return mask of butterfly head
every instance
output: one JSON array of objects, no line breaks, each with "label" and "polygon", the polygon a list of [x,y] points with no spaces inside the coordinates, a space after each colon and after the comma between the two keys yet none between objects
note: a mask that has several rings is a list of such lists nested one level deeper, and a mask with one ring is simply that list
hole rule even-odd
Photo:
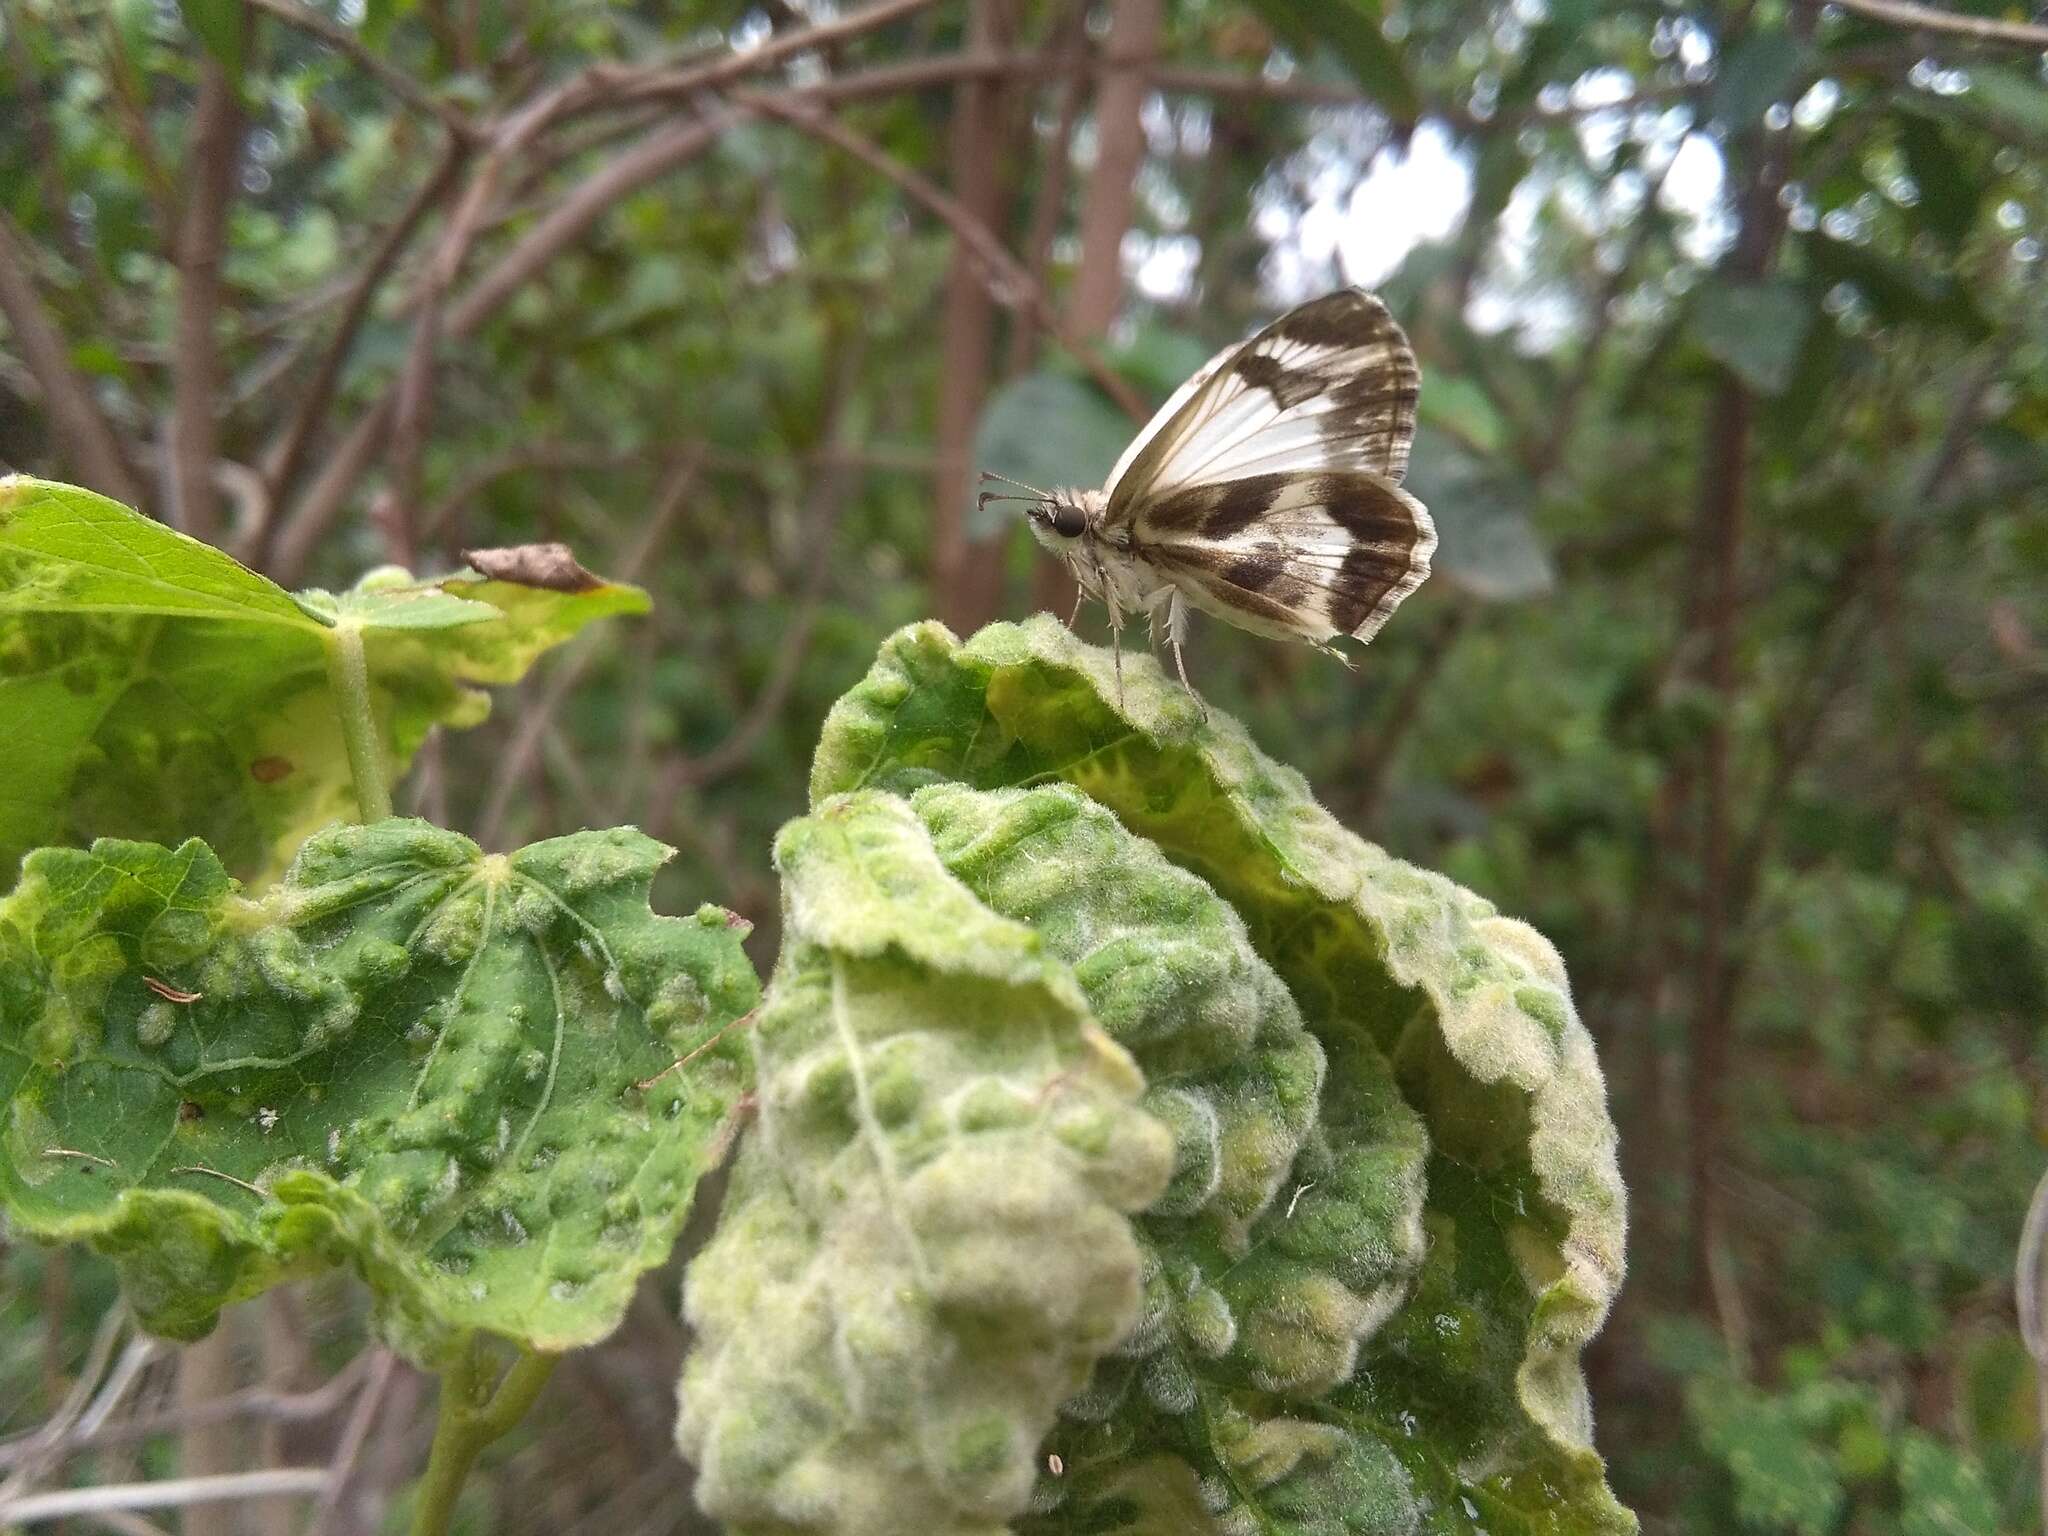
[{"label": "butterfly head", "polygon": [[1056,491],[1041,500],[1027,502],[1025,509],[1033,534],[1045,548],[1062,555],[1072,552],[1083,538],[1098,530],[1105,499],[1100,491]]},{"label": "butterfly head", "polygon": [[984,490],[979,498],[982,506],[1002,502],[1021,503],[1034,535],[1045,548],[1068,557],[1080,548],[1083,540],[1099,532],[1109,498],[1100,490],[1045,490],[991,471],[982,472],[983,484],[998,483],[1016,490]]}]

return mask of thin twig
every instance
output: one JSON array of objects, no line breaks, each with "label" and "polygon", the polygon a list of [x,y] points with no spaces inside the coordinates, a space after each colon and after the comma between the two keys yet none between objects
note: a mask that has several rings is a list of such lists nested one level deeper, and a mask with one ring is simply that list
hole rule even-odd
[{"label": "thin twig", "polygon": [[728,53],[706,63],[646,72],[638,79],[621,79],[617,73],[599,65],[593,72],[592,88],[605,97],[607,107],[657,100],[672,100],[699,94],[764,71],[802,54],[839,47],[859,36],[932,6],[937,0],[884,0],[833,21],[777,35],[746,53]]},{"label": "thin twig", "polygon": [[[432,207],[442,199],[467,155],[458,140],[449,142],[432,172],[418,187],[390,228],[384,233],[351,288],[339,322],[290,420],[268,458],[263,472],[275,499],[289,493],[296,483],[312,438],[327,416],[345,363],[379,290]],[[267,535],[267,528],[248,539],[246,553],[254,553]]]},{"label": "thin twig", "polygon": [[[832,569],[831,548],[841,514],[857,479],[840,461],[828,460],[831,465],[813,480],[805,524],[807,562],[797,613],[788,625],[768,679],[745,716],[718,745],[699,758],[678,754],[669,760],[652,787],[645,822],[650,834],[659,838],[672,819],[675,800],[684,789],[712,783],[743,766],[779,715],[799,672]],[[852,413],[845,408],[857,385],[863,349],[857,339],[842,346],[825,412],[827,444],[843,446]]]},{"label": "thin twig", "polygon": [[507,299],[566,249],[581,239],[603,214],[630,193],[699,156],[744,115],[720,111],[698,121],[670,125],[650,133],[580,182],[561,203],[538,222],[448,309],[448,334],[459,339],[473,334]]},{"label": "thin twig", "polygon": [[[177,227],[178,196],[172,179],[166,169],[150,123],[145,85],[138,80],[111,10],[100,17],[99,47],[105,59],[105,71],[115,115],[139,164],[161,236],[168,246]],[[61,24],[71,28],[73,39],[83,44],[84,37],[74,13],[83,13],[85,7],[54,7]]]},{"label": "thin twig", "polygon": [[1061,321],[1044,288],[985,225],[975,218],[944,190],[861,135],[804,103],[750,93],[734,98],[767,116],[775,117],[843,151],[887,179],[937,217],[981,259],[992,296],[1006,308],[1022,308],[1077,360],[1109,397],[1135,421],[1145,421],[1151,410],[1132,386],[1107,363],[1096,349],[1076,335]]},{"label": "thin twig", "polygon": [[24,1443],[16,1470],[0,1488],[0,1504],[26,1490],[56,1456],[82,1414],[87,1412],[120,1336],[130,1322],[126,1308],[118,1304],[103,1317],[88,1350],[86,1360],[68,1393],[47,1422]]},{"label": "thin twig", "polygon": [[[538,699],[522,714],[517,731],[499,758],[491,795],[477,822],[476,839],[485,848],[494,847],[515,794],[537,756],[553,714],[582,678],[592,654],[587,648],[554,670]],[[633,581],[689,502],[697,484],[703,457],[700,450],[681,461],[667,478],[656,498],[655,508],[636,543],[617,565],[616,580]]]},{"label": "thin twig", "polygon": [[251,7],[268,13],[296,29],[317,37],[343,53],[408,105],[439,120],[459,141],[473,139],[479,131],[468,116],[373,50],[364,45],[355,32],[328,19],[295,0],[245,0]]},{"label": "thin twig", "polygon": [[2031,51],[2048,50],[2048,25],[1956,13],[1907,0],[1829,0],[1842,9],[1890,25],[1963,37],[1973,41],[2015,45]]},{"label": "thin twig", "polygon": [[[199,1425],[251,1419],[280,1423],[314,1422],[329,1416],[361,1386],[361,1378],[376,1351],[364,1351],[319,1387],[302,1393],[280,1393],[269,1387],[250,1388],[210,1399],[203,1403],[96,1424],[89,1435],[82,1425],[62,1440],[60,1451],[63,1456],[134,1443]],[[27,1461],[43,1431],[37,1430],[0,1443],[0,1469]]]},{"label": "thin twig", "polygon": [[380,1347],[370,1352],[376,1358],[370,1367],[369,1378],[348,1419],[329,1464],[329,1481],[308,1525],[307,1536],[325,1536],[347,1493],[355,1467],[398,1363],[395,1353]]},{"label": "thin twig", "polygon": [[143,505],[140,485],[123,455],[118,438],[85,381],[72,364],[70,350],[35,288],[28,246],[4,211],[0,211],[0,314],[5,316],[23,361],[40,388],[63,459],[85,484],[133,507]]},{"label": "thin twig", "polygon": [[290,1468],[57,1491],[0,1502],[0,1521],[24,1525],[112,1510],[180,1507],[222,1501],[319,1493],[326,1485],[330,1473],[324,1468]]}]

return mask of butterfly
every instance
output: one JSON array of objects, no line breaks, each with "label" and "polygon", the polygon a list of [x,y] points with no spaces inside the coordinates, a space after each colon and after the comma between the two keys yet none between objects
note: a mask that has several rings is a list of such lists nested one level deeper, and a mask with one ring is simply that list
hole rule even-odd
[{"label": "butterfly", "polygon": [[1191,693],[1182,651],[1190,607],[1262,636],[1305,641],[1351,665],[1329,642],[1342,634],[1368,641],[1428,575],[1437,535],[1425,505],[1403,489],[1421,376],[1409,342],[1381,299],[1351,287],[1298,306],[1243,342],[1227,347],[1181,386],[1123,452],[1104,488],[1045,491],[987,473],[1029,494],[984,491],[982,502],[1020,501],[1036,540],[1068,563],[1082,595],[1105,603],[1114,644],[1117,685],[1122,696],[1121,633],[1126,617],[1143,612],[1170,647],[1181,683]]}]

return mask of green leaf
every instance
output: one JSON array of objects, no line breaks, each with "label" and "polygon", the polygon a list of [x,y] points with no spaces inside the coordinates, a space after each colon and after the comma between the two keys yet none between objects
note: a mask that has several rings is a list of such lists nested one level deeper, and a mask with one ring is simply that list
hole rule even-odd
[{"label": "green leaf", "polygon": [[1421,98],[1400,53],[1384,34],[1379,6],[1366,0],[1252,0],[1252,7],[1295,51],[1306,54],[1319,44],[1328,48],[1371,98],[1399,124],[1411,125],[1421,116]]},{"label": "green leaf", "polygon": [[1720,63],[1711,99],[1711,116],[1732,128],[1741,129],[1760,119],[1769,106],[1787,100],[1795,90],[1804,62],[1804,48],[1798,40],[1782,26],[1751,30]]},{"label": "green leaf", "polygon": [[1083,1385],[1095,1360],[1127,1336],[1138,1314],[1142,1260],[1126,1215],[1155,1199],[1167,1180],[1173,1149],[1166,1129],[1133,1106],[1142,1081],[1130,1058],[1094,1024],[1076,980],[1029,927],[993,913],[944,870],[911,808],[886,795],[828,800],[776,840],[785,887],[785,950],[754,1030],[760,1121],[737,1166],[718,1232],[689,1271],[685,1311],[699,1338],[684,1372],[677,1442],[700,1469],[696,1494],[706,1510],[736,1530],[987,1533],[1022,1511],[1056,1405]]},{"label": "green leaf", "polygon": [[[1048,491],[1068,487],[1097,487],[1104,484],[1132,434],[1131,422],[1087,383],[1063,373],[1043,369],[1006,383],[990,400],[977,427],[974,448],[975,467]],[[980,505],[978,484],[966,520],[971,535],[983,539],[1017,525],[1016,508],[1011,504]],[[1015,487],[993,484],[985,489],[1008,494]]]},{"label": "green leaf", "polygon": [[1532,518],[1532,495],[1519,476],[1493,467],[1447,432],[1423,423],[1415,435],[1407,484],[1429,509],[1441,539],[1432,563],[1434,575],[1473,597],[1488,601],[1511,601],[1543,596],[1555,587],[1555,572],[1548,552]]},{"label": "green leaf", "polygon": [[1509,433],[1506,423],[1483,387],[1468,377],[1438,372],[1431,375],[1430,386],[1418,401],[1418,414],[1423,425],[1443,430],[1474,449],[1487,454],[1501,453],[1508,445]]},{"label": "green leaf", "polygon": [[1812,299],[1797,285],[1783,282],[1747,284],[1715,279],[1699,292],[1691,314],[1692,328],[1702,347],[1757,393],[1773,397],[1784,394],[1795,374],[1816,311]]},{"label": "green leaf", "polygon": [[285,590],[215,549],[82,488],[17,476],[0,477],[0,611],[77,612],[170,616],[273,625],[310,632],[325,626],[304,612]]},{"label": "green leaf", "polygon": [[1824,283],[1846,283],[1858,291],[1878,318],[1888,324],[1920,324],[1954,330],[1980,340],[1994,329],[1965,286],[1954,280],[1858,244],[1815,232],[1804,235],[1801,243],[1809,266]]},{"label": "green leaf", "polygon": [[1718,1374],[1693,1380],[1686,1390],[1686,1409],[1707,1451],[1726,1465],[1734,1486],[1735,1506],[1745,1526],[1759,1531],[1788,1532],[1800,1536],[1830,1536],[1839,1526],[1847,1499],[1842,1466],[1830,1450],[1846,1423],[1853,1422],[1868,1405],[1866,1390],[1826,1379],[1773,1395]]},{"label": "green leaf", "polygon": [[1919,1431],[1907,1431],[1900,1444],[1898,1473],[1902,1499],[1899,1527],[1902,1536],[1994,1536],[2001,1528],[1997,1501],[1977,1460]]},{"label": "green leaf", "polygon": [[232,84],[239,86],[245,63],[245,21],[243,0],[177,0],[187,26],[220,65]]},{"label": "green leaf", "polygon": [[1972,64],[1969,90],[1953,101],[1962,109],[2028,141],[2048,138],[2048,87],[2036,79],[2017,71]]},{"label": "green leaf", "polygon": [[417,1361],[436,1363],[476,1328],[546,1352],[592,1343],[617,1326],[639,1274],[665,1260],[745,1079],[745,1051],[729,1027],[758,996],[736,918],[709,906],[688,920],[653,915],[648,884],[669,851],[631,829],[579,833],[488,858],[469,840],[418,821],[395,820],[314,835],[282,882],[257,901],[242,897],[209,849],[99,840],[91,850],[39,849],[0,908],[0,1088],[9,1112],[0,1154],[0,1202],[17,1232],[89,1244],[112,1258],[144,1326],[179,1339],[205,1334],[222,1307],[291,1275],[349,1262],[372,1286],[382,1336]]},{"label": "green leaf", "polygon": [[[938,625],[918,625],[890,639],[871,674],[833,709],[813,766],[814,800],[866,787],[910,796],[933,785],[1073,784],[1229,905],[1348,1089],[1323,1101],[1363,1116],[1356,1144],[1390,1155],[1378,1181],[1338,1179],[1335,1193],[1308,1188],[1341,1145],[1335,1125],[1307,1138],[1277,1189],[1301,1192],[1292,1227],[1278,1195],[1253,1223],[1254,1267],[1293,1241],[1315,1244],[1326,1211],[1335,1225],[1364,1190],[1397,1190],[1401,1125],[1412,1117],[1425,1135],[1422,1267],[1387,1264],[1379,1317],[1356,1318],[1338,1293],[1296,1311],[1301,1376],[1284,1380],[1216,1366],[1220,1384],[1141,1379],[1106,1410],[1089,1396],[1067,1411],[1090,1422],[1076,1455],[1120,1458],[1130,1476],[1073,1518],[1082,1528],[1228,1530],[1211,1498],[1277,1530],[1629,1531],[1634,1523],[1606,1490],[1577,1355],[1602,1322],[1622,1273],[1623,1198],[1600,1074],[1555,952],[1537,933],[1445,880],[1397,861],[1346,832],[1319,808],[1300,777],[1262,757],[1236,722],[1199,710],[1148,656],[1127,657],[1121,708],[1109,658],[1043,616],[1021,626],[993,625],[963,645]],[[1093,877],[1045,861],[1037,877],[1084,890]],[[1386,1063],[1399,1103],[1367,1093],[1376,1057]],[[1205,1412],[1178,1416],[1163,1410],[1193,1390]],[[1346,1333],[1358,1352],[1337,1368]]]},{"label": "green leaf", "polygon": [[602,584],[577,593],[465,578],[421,584],[402,572],[374,572],[350,592],[291,594],[221,553],[86,490],[16,477],[0,481],[0,733],[9,743],[8,773],[0,782],[0,886],[10,881],[27,848],[114,835],[168,843],[200,836],[238,876],[272,879],[309,831],[354,814],[354,793],[329,688],[326,649],[335,623],[363,627],[374,702],[393,777],[402,773],[432,726],[474,726],[490,709],[478,687],[515,682],[542,653],[605,615],[644,611],[647,598],[634,587]]},{"label": "green leaf", "polygon": [[1921,111],[1904,110],[1896,118],[1901,149],[1919,196],[1913,219],[1924,224],[1951,246],[1959,245],[1972,231],[1986,190],[1983,181],[1965,161],[1939,119]]}]

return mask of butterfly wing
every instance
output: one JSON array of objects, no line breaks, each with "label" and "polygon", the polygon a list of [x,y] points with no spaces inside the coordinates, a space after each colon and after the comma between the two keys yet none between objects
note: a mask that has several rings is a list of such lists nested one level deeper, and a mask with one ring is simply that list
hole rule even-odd
[{"label": "butterfly wing", "polygon": [[1423,504],[1383,476],[1363,471],[1282,471],[1182,489],[1143,504],[1143,519],[1151,534],[1137,549],[1197,607],[1256,634],[1321,642],[1341,634],[1369,640],[1427,576],[1437,537]]},{"label": "butterfly wing", "polygon": [[1105,525],[1127,530],[1133,552],[1160,568],[1193,604],[1249,630],[1321,641],[1339,633],[1369,638],[1427,575],[1437,536],[1424,506],[1398,487],[1408,461],[1420,376],[1411,347],[1382,302],[1351,288],[1302,305],[1245,342],[1224,350],[1173,398],[1126,453],[1109,483]]}]

